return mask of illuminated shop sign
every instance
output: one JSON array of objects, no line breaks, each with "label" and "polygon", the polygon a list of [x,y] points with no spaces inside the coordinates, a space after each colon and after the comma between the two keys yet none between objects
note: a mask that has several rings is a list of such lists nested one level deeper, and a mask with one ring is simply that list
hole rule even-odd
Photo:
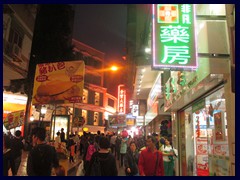
[{"label": "illuminated shop sign", "polygon": [[132,111],[132,115],[136,117],[139,115],[139,106],[137,105],[133,105]]},{"label": "illuminated shop sign", "polygon": [[122,113],[125,114],[126,110],[126,90],[124,86],[125,85],[119,85],[118,88],[118,113]]},{"label": "illuminated shop sign", "polygon": [[189,70],[196,69],[198,65],[196,59],[195,41],[194,24],[194,6],[191,4],[153,4],[152,7],[153,16],[152,27],[153,32],[152,36],[153,58],[153,63],[152,65],[153,69],[163,69],[168,68],[172,70]]}]

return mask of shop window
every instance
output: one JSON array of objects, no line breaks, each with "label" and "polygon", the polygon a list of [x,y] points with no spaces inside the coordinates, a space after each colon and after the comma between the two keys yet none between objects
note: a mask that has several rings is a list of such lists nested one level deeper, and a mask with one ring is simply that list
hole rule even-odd
[{"label": "shop window", "polygon": [[97,92],[95,92],[95,98],[94,102],[96,102],[94,104],[99,106],[100,96],[101,95]]},{"label": "shop window", "polygon": [[83,90],[83,98],[82,102],[84,103],[88,103],[88,90],[84,89]]},{"label": "shop window", "polygon": [[222,88],[215,92],[201,99],[195,103],[190,107],[182,112],[180,112],[180,137],[181,157],[185,158],[181,162],[182,176],[221,176],[229,176],[229,157],[227,124],[226,107],[225,102],[224,89]]},{"label": "shop window", "polygon": [[99,124],[99,113],[98,112],[94,112],[94,121],[93,125],[94,125],[98,126]]},{"label": "shop window", "polygon": [[85,122],[85,124],[88,124],[87,119],[87,110],[82,110],[82,117],[84,118]]},{"label": "shop window", "polygon": [[114,100],[109,98],[108,99],[108,106],[114,107]]},{"label": "shop window", "polygon": [[20,48],[22,47],[23,37],[23,35],[16,30],[17,29],[11,28],[9,34],[9,42],[13,44],[15,44]]},{"label": "shop window", "polygon": [[197,4],[196,7],[196,14],[198,15],[213,16],[222,16],[226,15],[225,4]]}]

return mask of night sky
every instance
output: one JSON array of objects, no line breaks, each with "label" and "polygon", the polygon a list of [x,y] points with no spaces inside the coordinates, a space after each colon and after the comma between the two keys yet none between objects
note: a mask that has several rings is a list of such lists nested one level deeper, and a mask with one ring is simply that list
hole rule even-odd
[{"label": "night sky", "polygon": [[[127,6],[123,4],[80,4],[78,5],[74,5],[75,14],[74,23],[73,34],[73,38],[98,50],[105,53],[105,59],[107,64],[117,63],[123,65],[124,63],[122,57],[124,54],[124,49],[126,46],[126,36],[127,14]],[[121,81],[121,75],[118,71],[118,77],[114,77],[115,81],[108,80],[104,79],[109,82],[105,85],[110,93],[116,96],[116,92],[117,86]],[[115,80],[118,79],[118,81]]]}]

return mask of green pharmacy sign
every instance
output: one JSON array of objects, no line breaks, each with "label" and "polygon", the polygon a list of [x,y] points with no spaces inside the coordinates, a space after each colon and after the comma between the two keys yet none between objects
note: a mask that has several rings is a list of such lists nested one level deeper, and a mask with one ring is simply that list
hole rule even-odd
[{"label": "green pharmacy sign", "polygon": [[152,7],[153,18],[152,25],[152,52],[153,60],[152,69],[160,69],[183,70],[195,70],[197,67],[195,44],[194,19],[194,6],[191,4],[153,4]]}]

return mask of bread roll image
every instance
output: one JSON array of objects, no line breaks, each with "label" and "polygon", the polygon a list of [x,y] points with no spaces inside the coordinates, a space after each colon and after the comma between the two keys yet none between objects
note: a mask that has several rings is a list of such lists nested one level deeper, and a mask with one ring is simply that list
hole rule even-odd
[{"label": "bread roll image", "polygon": [[79,95],[80,89],[76,84],[70,81],[52,80],[54,81],[49,81],[41,83],[37,90],[36,96],[33,98],[37,99],[35,100],[41,103],[47,103],[57,101],[62,101],[66,100],[71,97]]}]

